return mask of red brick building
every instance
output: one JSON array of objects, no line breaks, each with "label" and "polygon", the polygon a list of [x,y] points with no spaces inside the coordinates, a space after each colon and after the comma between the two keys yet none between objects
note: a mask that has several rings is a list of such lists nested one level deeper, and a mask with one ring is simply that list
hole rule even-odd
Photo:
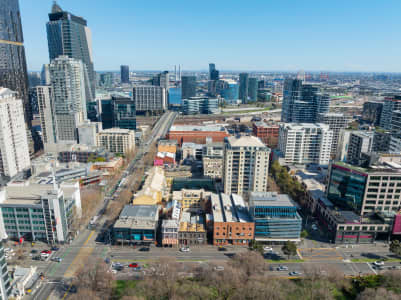
[{"label": "red brick building", "polygon": [[238,245],[247,246],[254,238],[254,229],[255,227],[249,215],[248,210],[241,196],[234,194],[230,196],[222,193],[223,194],[212,194],[211,200],[213,219],[213,245]]},{"label": "red brick building", "polygon": [[275,124],[267,124],[263,122],[257,122],[253,123],[253,134],[257,137],[261,139],[268,147],[272,148],[276,148],[278,145],[279,129],[279,125]]},{"label": "red brick building", "polygon": [[225,128],[220,126],[213,125],[211,126],[172,126],[166,137],[167,139],[172,140],[176,140],[181,148],[183,142],[190,142],[198,144],[206,144],[207,139],[210,139],[211,142],[223,142],[225,138],[229,136]]}]

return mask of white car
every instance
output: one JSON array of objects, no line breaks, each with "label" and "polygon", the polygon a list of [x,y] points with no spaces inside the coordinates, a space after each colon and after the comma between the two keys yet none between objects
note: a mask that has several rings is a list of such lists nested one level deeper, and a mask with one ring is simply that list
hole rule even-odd
[{"label": "white car", "polygon": [[264,251],[268,252],[271,251],[269,252],[273,251],[273,248],[272,247],[265,246],[263,249]]},{"label": "white car", "polygon": [[376,266],[384,266],[384,262],[382,261],[375,261],[373,264]]},{"label": "white car", "polygon": [[182,252],[190,252],[190,251],[189,247],[181,247],[180,250]]}]

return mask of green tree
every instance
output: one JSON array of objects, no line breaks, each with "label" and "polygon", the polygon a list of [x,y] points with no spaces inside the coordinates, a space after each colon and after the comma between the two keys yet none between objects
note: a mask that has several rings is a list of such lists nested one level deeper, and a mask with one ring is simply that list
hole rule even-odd
[{"label": "green tree", "polygon": [[401,256],[401,244],[399,240],[393,240],[390,245],[389,249],[390,251],[398,256]]},{"label": "green tree", "polygon": [[283,253],[288,256],[288,260],[289,259],[291,255],[292,256],[296,255],[297,251],[297,247],[295,243],[291,241],[287,241],[283,246],[282,249]]},{"label": "green tree", "polygon": [[300,236],[302,237],[300,238],[304,238],[308,237],[308,233],[307,230],[304,230],[302,231]]},{"label": "green tree", "polygon": [[249,245],[250,249],[258,252],[262,255],[264,254],[263,246],[260,242],[253,240],[252,240]]}]

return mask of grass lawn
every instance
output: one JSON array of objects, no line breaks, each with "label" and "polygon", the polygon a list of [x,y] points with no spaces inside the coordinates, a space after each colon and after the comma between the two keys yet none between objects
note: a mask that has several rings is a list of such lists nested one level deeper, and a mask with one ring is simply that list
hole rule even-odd
[{"label": "grass lawn", "polygon": [[137,282],[133,280],[118,280],[115,282],[115,286],[113,290],[113,295],[116,296],[117,299],[121,298],[125,290],[129,288],[135,288]]}]

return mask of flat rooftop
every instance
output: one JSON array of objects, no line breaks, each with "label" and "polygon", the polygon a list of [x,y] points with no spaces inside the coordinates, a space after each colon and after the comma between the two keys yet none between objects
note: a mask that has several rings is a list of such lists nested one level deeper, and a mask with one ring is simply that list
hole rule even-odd
[{"label": "flat rooftop", "polygon": [[296,207],[289,195],[285,194],[279,194],[276,192],[251,192],[250,195],[249,202],[251,206],[259,206],[280,207]]},{"label": "flat rooftop", "polygon": [[169,131],[171,132],[176,131],[199,131],[214,132],[218,132],[222,131],[225,132],[225,128],[223,126],[215,125],[172,125]]},{"label": "flat rooftop", "polygon": [[317,124],[311,123],[283,123],[282,126],[287,129],[292,130],[312,129],[322,129],[329,130],[329,125],[320,123],[315,123]]},{"label": "flat rooftop", "polygon": [[216,222],[237,222],[246,223],[251,222],[251,219],[248,210],[242,197],[236,194],[228,195],[223,193],[219,194],[212,193],[211,198],[213,220]]},{"label": "flat rooftop", "polygon": [[230,136],[226,139],[231,147],[260,147],[267,148],[265,144],[258,138],[254,136],[242,136],[238,137]]},{"label": "flat rooftop", "polygon": [[156,205],[125,205],[120,215],[120,218],[124,217],[133,218],[139,218],[154,219],[157,214],[158,210],[158,206]]}]

